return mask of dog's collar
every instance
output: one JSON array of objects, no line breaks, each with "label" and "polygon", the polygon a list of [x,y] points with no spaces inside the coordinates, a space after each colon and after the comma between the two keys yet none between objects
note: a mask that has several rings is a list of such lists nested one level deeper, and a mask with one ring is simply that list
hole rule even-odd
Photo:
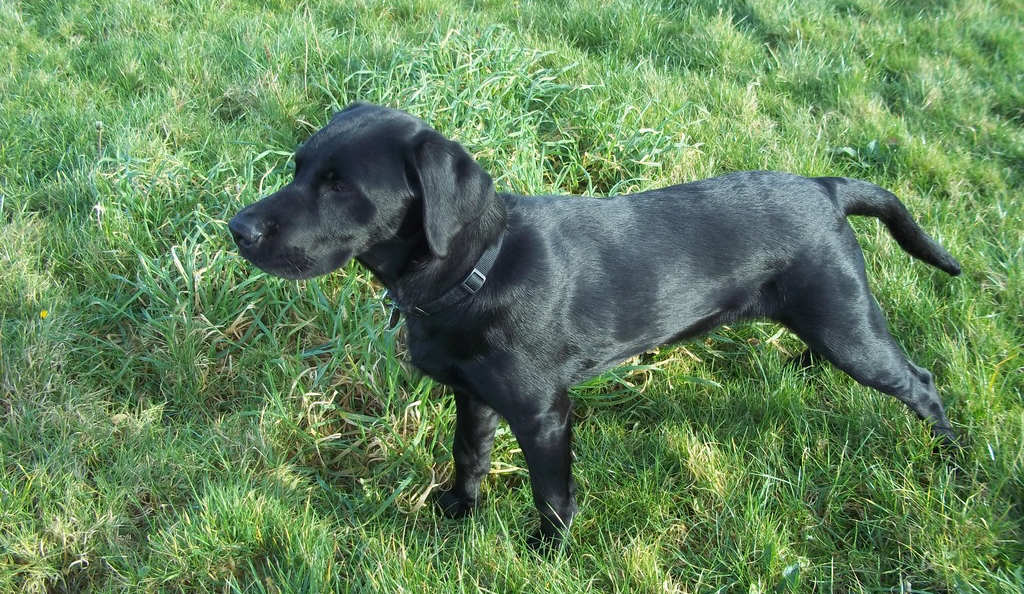
[{"label": "dog's collar", "polygon": [[385,299],[391,302],[393,308],[389,326],[393,327],[397,324],[399,312],[408,316],[424,317],[435,314],[459,302],[476,293],[484,286],[488,274],[496,261],[502,245],[504,233],[500,233],[495,242],[485,250],[471,271],[463,280],[436,299],[420,305],[400,304],[388,290],[385,294]]}]

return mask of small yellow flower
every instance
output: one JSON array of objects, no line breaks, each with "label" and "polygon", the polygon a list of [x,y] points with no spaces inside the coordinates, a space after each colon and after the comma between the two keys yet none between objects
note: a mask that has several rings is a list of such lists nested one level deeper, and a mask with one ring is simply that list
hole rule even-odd
[{"label": "small yellow flower", "polygon": [[48,310],[43,309],[43,310],[40,311],[39,315],[41,319],[46,319],[49,313]]}]

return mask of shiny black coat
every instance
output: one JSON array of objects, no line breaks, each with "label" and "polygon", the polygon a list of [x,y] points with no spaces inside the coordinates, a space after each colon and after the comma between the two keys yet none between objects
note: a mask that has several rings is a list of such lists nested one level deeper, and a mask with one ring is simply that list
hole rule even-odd
[{"label": "shiny black coat", "polygon": [[406,308],[438,298],[462,280],[500,233],[502,248],[479,292],[432,315],[411,315],[407,320],[409,347],[415,366],[453,389],[457,404],[454,484],[436,499],[442,510],[453,517],[467,513],[476,503],[499,417],[507,420],[525,455],[542,524],[535,543],[559,537],[577,511],[571,474],[569,387],[647,349],[701,334],[723,323],[750,318],[773,318],[798,334],[812,350],[863,383],[899,398],[945,439],[954,436],[929,372],[911,363],[892,339],[867,283],[861,251],[845,216],[852,214],[878,216],[908,253],[954,275],[960,273],[957,262],[917,226],[895,195],[866,182],[842,178],[807,178],[776,172],[743,172],[636,194],[603,199],[558,196],[528,197],[495,193],[490,178],[461,147],[402,111],[358,103],[338,114],[297,152],[295,179],[278,192],[240,211],[229,225],[242,254],[265,271],[292,279],[327,273],[354,257],[366,265]]}]

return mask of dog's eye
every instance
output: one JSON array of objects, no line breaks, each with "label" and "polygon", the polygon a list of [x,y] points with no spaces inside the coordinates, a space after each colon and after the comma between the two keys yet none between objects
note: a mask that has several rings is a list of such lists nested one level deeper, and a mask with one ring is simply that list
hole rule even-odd
[{"label": "dog's eye", "polygon": [[330,171],[325,174],[323,179],[324,187],[329,191],[333,193],[343,193],[351,190],[351,186],[344,181],[338,178],[335,173]]},{"label": "dog's eye", "polygon": [[339,193],[344,193],[348,192],[352,189],[350,185],[342,181],[338,180],[333,180],[335,181],[329,182],[329,186],[332,192]]},{"label": "dog's eye", "polygon": [[320,174],[320,191],[333,194],[350,192],[352,189],[351,185],[340,179],[336,172],[327,169]]}]

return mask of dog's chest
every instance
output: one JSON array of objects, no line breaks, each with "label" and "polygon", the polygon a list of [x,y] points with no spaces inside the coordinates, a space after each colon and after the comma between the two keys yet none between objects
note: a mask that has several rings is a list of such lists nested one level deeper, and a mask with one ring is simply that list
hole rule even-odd
[{"label": "dog's chest", "polygon": [[461,374],[459,370],[461,362],[468,360],[478,353],[478,349],[472,346],[475,341],[465,336],[456,336],[449,332],[432,330],[411,319],[407,325],[408,337],[408,347],[412,362],[415,367],[435,380],[459,388]]}]

